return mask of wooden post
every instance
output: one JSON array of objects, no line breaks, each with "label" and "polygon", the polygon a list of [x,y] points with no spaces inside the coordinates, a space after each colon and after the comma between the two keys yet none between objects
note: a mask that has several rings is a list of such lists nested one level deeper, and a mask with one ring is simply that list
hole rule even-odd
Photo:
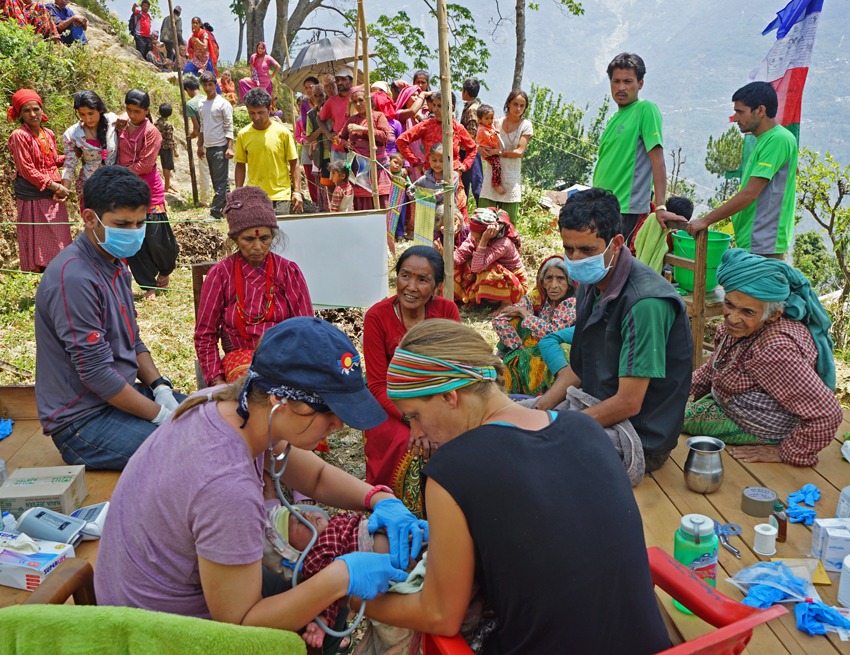
[{"label": "wooden post", "polygon": [[[355,24],[355,44],[353,77],[352,88],[357,86],[358,78],[358,65],[360,40],[361,36],[360,31],[360,6],[358,6],[358,13],[357,20]],[[349,104],[348,102],[349,110],[351,105],[350,94],[349,95]]]},{"label": "wooden post", "polygon": [[695,237],[695,259],[694,274],[692,332],[694,349],[693,360],[693,369],[695,370],[701,366],[703,361],[703,350],[706,306],[707,245],[708,241],[708,230],[700,230]]},{"label": "wooden post", "polygon": [[[190,132],[186,106],[185,92],[183,84],[182,70],[178,63],[177,67],[178,81],[181,98],[182,113],[184,120],[184,127],[187,146],[190,175],[192,186],[193,204],[197,206],[199,201],[198,192],[191,139],[189,136]],[[168,0],[169,13],[173,36],[175,40],[175,59],[179,59],[179,42],[173,13],[172,0]]]},{"label": "wooden post", "polygon": [[[291,87],[287,87],[290,93],[290,100],[292,117],[293,133],[295,129],[295,124],[298,116],[296,112],[297,108],[295,100],[295,91]],[[287,64],[287,68],[291,70],[291,65],[289,52],[287,39],[285,30],[283,35],[285,52]]]},{"label": "wooden post", "polygon": [[[441,92],[443,147],[443,185],[449,187],[444,194],[443,243],[443,253],[446,284],[443,289],[443,297],[450,301],[454,301],[454,267],[453,263],[454,241],[454,223],[455,201],[453,161],[453,109],[451,99],[451,80],[448,39],[448,30],[446,0],[437,0],[438,37]],[[424,153],[427,159],[428,153]]]},{"label": "wooden post", "polygon": [[[365,99],[367,112],[368,135],[370,151],[370,177],[372,186],[373,204],[373,209],[379,210],[380,206],[376,157],[376,147],[374,129],[369,78],[368,41],[368,32],[363,5],[363,0],[358,0],[358,15],[363,43],[363,67]],[[357,63],[355,59],[355,72]]]}]

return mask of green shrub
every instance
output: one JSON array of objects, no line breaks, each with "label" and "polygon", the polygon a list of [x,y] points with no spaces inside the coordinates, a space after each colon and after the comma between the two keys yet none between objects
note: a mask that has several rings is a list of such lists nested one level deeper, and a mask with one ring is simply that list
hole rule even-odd
[{"label": "green shrub", "polygon": [[536,237],[548,235],[557,232],[557,219],[551,211],[541,206],[540,202],[544,195],[542,190],[533,186],[526,180],[522,186],[522,192],[516,225],[518,232],[524,236]]},{"label": "green shrub", "polygon": [[238,108],[234,108],[233,115],[233,126],[234,134],[236,134],[243,128],[250,124],[251,120],[249,115],[247,109],[240,107]]}]

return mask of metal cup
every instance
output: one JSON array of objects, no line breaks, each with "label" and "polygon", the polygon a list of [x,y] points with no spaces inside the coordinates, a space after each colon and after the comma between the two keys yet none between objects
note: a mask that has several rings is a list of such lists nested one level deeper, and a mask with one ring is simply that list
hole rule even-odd
[{"label": "metal cup", "polygon": [[684,468],[684,479],[688,488],[698,493],[706,494],[715,492],[722,484],[724,472],[722,458],[722,452],[725,448],[725,444],[716,438],[705,436],[694,436],[685,441],[689,449]]}]

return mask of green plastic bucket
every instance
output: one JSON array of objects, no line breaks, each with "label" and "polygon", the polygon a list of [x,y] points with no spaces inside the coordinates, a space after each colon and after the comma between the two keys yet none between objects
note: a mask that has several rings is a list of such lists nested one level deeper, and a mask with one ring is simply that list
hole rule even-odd
[{"label": "green plastic bucket", "polygon": [[[732,235],[721,232],[708,230],[706,284],[706,291],[712,291],[717,285],[716,273],[723,253],[731,246]],[[695,259],[695,240],[685,230],[677,230],[674,234],[674,249],[673,254],[691,260]],[[674,278],[681,288],[690,291],[694,289],[694,272],[689,270],[674,266]]]}]

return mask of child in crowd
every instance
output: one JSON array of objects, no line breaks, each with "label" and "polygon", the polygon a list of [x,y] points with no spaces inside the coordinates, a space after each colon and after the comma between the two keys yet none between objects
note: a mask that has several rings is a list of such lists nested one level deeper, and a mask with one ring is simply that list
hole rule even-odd
[{"label": "child in crowd", "polygon": [[[407,171],[404,158],[400,152],[396,151],[389,156],[389,170],[395,181],[404,185],[405,189],[410,186],[411,182],[407,175]],[[394,235],[396,242],[400,241],[404,238],[408,204],[406,203],[409,199],[407,193],[403,193],[400,199],[401,205],[399,212],[399,219]]]},{"label": "child in crowd", "polygon": [[[315,575],[328,566],[339,556],[356,552],[389,553],[389,541],[383,529],[371,535],[368,530],[368,518],[361,513],[342,512],[331,518],[323,511],[318,509],[311,511],[296,510],[316,529],[318,536],[316,542],[305,558],[299,573],[299,579],[307,579]],[[312,538],[312,531],[282,504],[268,508],[264,531],[264,546],[263,565],[271,571],[287,579],[291,578],[293,566]],[[303,637],[309,646],[317,647],[322,644],[324,633],[318,626],[311,622],[305,630]],[[338,603],[334,603],[320,613],[320,620],[330,627],[335,625],[339,609]],[[417,562],[411,561],[409,570],[413,569]]]},{"label": "child in crowd", "polygon": [[330,212],[348,212],[353,210],[353,188],[349,179],[349,173],[346,162],[340,160],[329,163],[331,180],[335,185],[335,189],[332,196],[330,204]]},{"label": "child in crowd", "polygon": [[[444,222],[445,204],[441,204],[436,207],[435,214],[435,228],[433,240],[433,246],[438,252],[443,253],[443,244]],[[456,207],[454,221],[454,242],[456,250],[466,240],[470,232],[469,226],[464,222],[464,218],[459,208]]]},{"label": "child in crowd", "polygon": [[[429,169],[424,172],[426,173],[413,184],[417,187],[436,190],[435,199],[437,205],[443,204],[443,187],[444,183],[443,178],[443,148],[442,143],[436,143],[431,146],[428,156]],[[452,181],[456,201],[455,206],[457,206],[458,192],[460,181],[459,174],[454,171]]]},{"label": "child in crowd", "polygon": [[159,119],[154,123],[162,137],[162,141],[159,153],[163,174],[164,187],[166,191],[178,192],[171,184],[171,172],[175,170],[174,158],[179,157],[173,135],[173,128],[168,119],[172,114],[172,106],[168,103],[162,103],[159,107]]},{"label": "child in crowd", "polygon": [[[483,104],[478,107],[477,112],[479,127],[476,136],[476,142],[479,147],[497,148],[501,147],[499,136],[497,131],[493,125],[495,112],[492,106]],[[507,192],[501,184],[501,168],[500,157],[497,155],[485,158],[492,168],[492,185],[498,193],[504,194]]]}]

